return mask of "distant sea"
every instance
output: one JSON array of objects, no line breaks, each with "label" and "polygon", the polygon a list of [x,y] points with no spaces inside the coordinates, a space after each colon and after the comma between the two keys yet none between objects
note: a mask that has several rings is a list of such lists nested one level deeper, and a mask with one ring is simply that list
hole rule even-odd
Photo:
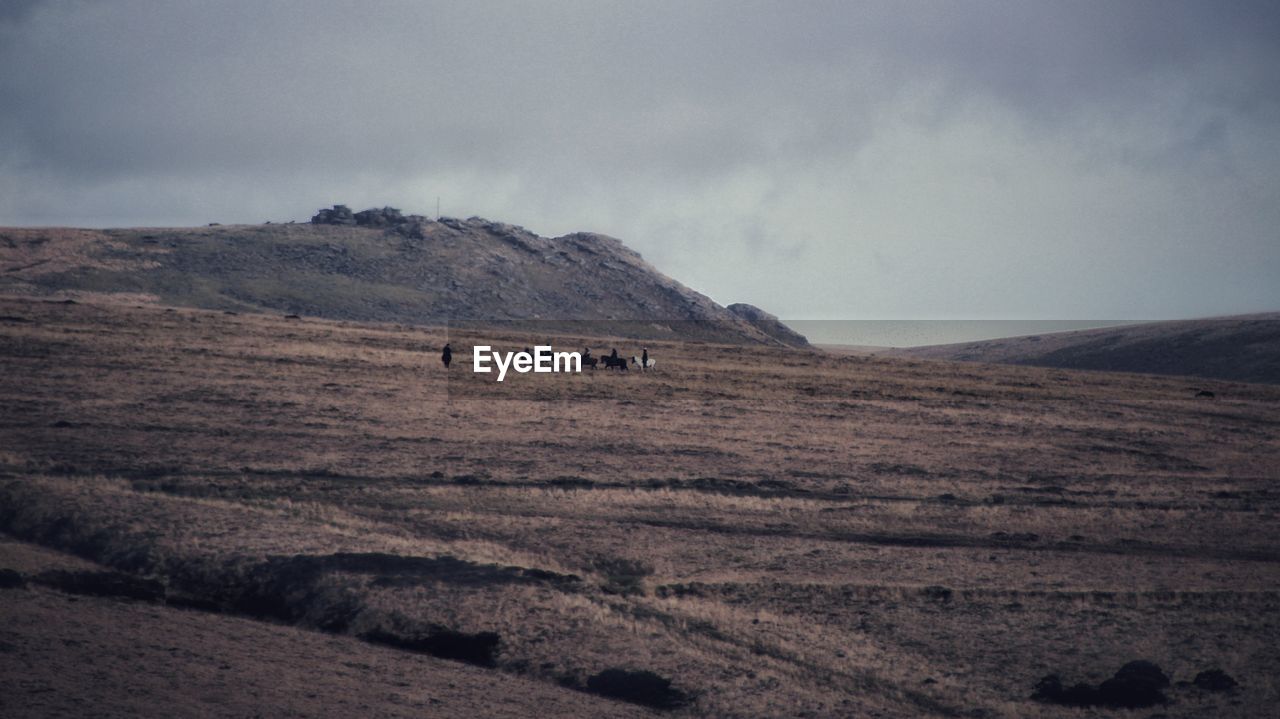
[{"label": "distant sea", "polygon": [[897,348],[968,342],[1143,323],[1149,320],[802,320],[784,320],[785,324],[808,338],[811,343]]}]

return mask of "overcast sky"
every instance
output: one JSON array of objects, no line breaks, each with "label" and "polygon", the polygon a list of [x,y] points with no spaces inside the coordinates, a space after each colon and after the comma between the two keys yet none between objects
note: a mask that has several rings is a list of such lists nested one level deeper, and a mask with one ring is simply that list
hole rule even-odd
[{"label": "overcast sky", "polygon": [[391,206],[423,214],[476,215],[519,224],[546,236],[587,229],[619,237],[668,274],[724,303],[747,301],[787,318],[1172,318],[1280,309],[1280,4],[1273,2],[902,2],[604,2],[452,2],[0,0],[0,225],[136,226],[304,220],[324,205]]}]

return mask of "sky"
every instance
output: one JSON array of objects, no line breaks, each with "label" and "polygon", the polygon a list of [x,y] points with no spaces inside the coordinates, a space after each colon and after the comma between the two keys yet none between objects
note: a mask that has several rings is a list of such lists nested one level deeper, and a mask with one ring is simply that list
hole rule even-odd
[{"label": "sky", "polygon": [[619,237],[665,273],[725,304],[745,301],[793,319],[1173,319],[1280,309],[1280,5],[1274,2],[1066,1],[819,2],[546,0],[539,2],[0,0],[0,225],[159,226],[305,221],[319,208],[341,202],[357,209],[387,205],[418,213],[483,217],[518,224],[547,237],[588,230]]}]

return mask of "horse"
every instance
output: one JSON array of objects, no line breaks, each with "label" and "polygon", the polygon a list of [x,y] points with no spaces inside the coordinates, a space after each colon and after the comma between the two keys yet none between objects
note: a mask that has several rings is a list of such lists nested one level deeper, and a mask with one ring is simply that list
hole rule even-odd
[{"label": "horse", "polygon": [[642,369],[653,369],[656,365],[656,360],[652,358],[648,359],[646,363],[642,364],[641,358],[637,356],[633,356],[630,361],[631,363],[642,367]]},{"label": "horse", "polygon": [[617,368],[623,371],[627,371],[628,369],[627,361],[620,357],[616,358],[609,356],[604,356],[601,359],[606,369],[613,368]]},{"label": "horse", "polygon": [[599,358],[595,357],[589,357],[582,357],[582,364],[584,368],[589,367],[594,371],[599,363]]}]

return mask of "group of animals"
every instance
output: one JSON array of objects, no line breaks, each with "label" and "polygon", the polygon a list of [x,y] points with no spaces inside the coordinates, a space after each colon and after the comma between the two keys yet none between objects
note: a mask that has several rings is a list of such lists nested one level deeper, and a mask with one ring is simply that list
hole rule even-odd
[{"label": "group of animals", "polygon": [[637,366],[644,370],[654,369],[656,365],[656,360],[649,358],[646,350],[643,356],[632,356],[629,361],[625,358],[614,355],[608,355],[597,358],[584,351],[582,358],[582,365],[584,369],[588,368],[595,369],[602,364],[605,369],[616,369],[622,371],[628,371],[631,365]]},{"label": "group of animals", "polygon": [[[617,356],[616,349],[612,354],[597,358],[590,355],[589,349],[585,350],[582,356],[582,366],[594,370],[602,363],[606,369],[617,369],[621,371],[629,371],[629,365],[639,366],[643,370],[648,370],[656,367],[656,360],[648,357],[647,347],[642,356],[632,356],[629,362],[624,358]],[[452,352],[450,344],[446,344],[443,349],[441,359],[444,366],[448,370],[452,360]],[[530,353],[529,349],[525,347],[525,352]]]}]

